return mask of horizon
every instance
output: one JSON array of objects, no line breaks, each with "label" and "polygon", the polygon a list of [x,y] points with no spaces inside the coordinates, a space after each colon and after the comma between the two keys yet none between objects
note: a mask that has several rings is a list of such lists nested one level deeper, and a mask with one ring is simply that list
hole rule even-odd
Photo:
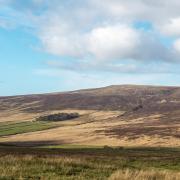
[{"label": "horizon", "polygon": [[71,0],[27,0],[26,2],[22,0],[0,0],[0,65],[1,69],[0,74],[0,96],[7,96],[37,94],[52,93],[104,87],[116,84],[121,85],[126,84],[160,86],[180,86],[180,14],[179,10],[180,6],[180,2],[176,0],[170,2],[166,0],[152,1],[150,2],[137,0],[133,1],[113,0],[111,1],[107,0],[101,1],[89,0],[85,1],[79,0],[75,2]]},{"label": "horizon", "polygon": [[114,84],[110,85],[97,87],[92,87],[86,88],[74,89],[65,91],[61,91],[47,92],[38,93],[24,94],[18,94],[12,95],[14,94],[10,95],[0,96],[0,97],[4,98],[2,97],[9,97],[24,96],[42,95],[54,94],[65,93],[80,91],[89,90],[101,89],[110,87],[125,86],[123,87],[127,86],[142,87],[144,86],[145,87],[163,88],[180,88],[180,86],[166,85],[159,85],[161,86],[157,85],[139,84],[115,84],[113,85]]}]

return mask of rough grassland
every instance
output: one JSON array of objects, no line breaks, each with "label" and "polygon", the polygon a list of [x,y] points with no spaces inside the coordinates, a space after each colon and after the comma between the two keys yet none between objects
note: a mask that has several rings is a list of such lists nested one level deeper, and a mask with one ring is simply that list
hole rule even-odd
[{"label": "rough grassland", "polygon": [[100,148],[90,148],[86,147],[72,148],[72,146],[69,148],[64,146],[61,149],[37,148],[1,147],[0,149],[0,179],[6,180],[13,179],[23,179],[62,180],[104,180],[108,179],[113,180],[132,180],[132,178],[136,180],[172,180],[170,179],[179,180],[180,178],[180,149],[156,148],[112,148],[108,147]]},{"label": "rough grassland", "polygon": [[164,171],[150,170],[146,171],[140,170],[141,171],[127,169],[125,170],[119,170],[114,173],[110,176],[109,180],[141,180],[173,180],[179,180],[180,176],[180,173],[177,173],[165,170]]}]

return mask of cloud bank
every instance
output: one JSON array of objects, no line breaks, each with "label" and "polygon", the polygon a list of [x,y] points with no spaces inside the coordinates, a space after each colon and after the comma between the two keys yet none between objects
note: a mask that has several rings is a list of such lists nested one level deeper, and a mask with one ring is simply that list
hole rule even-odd
[{"label": "cloud bank", "polygon": [[[25,2],[22,0],[0,0],[0,6],[6,15],[8,14],[9,19],[0,16],[0,26],[7,28],[11,23],[12,18],[19,18],[19,22],[16,21],[16,26],[24,26],[32,29],[36,37],[40,40],[42,49],[47,52],[55,56],[73,59],[71,62],[52,61],[49,65],[54,67],[76,71],[86,70],[87,71],[95,70],[100,71],[106,71],[126,73],[149,72],[159,73],[166,72],[170,72],[167,67],[180,62],[180,1],[176,0],[126,0],[79,0],[75,1],[71,0],[28,0]],[[160,62],[162,63],[162,67],[155,67]]]}]

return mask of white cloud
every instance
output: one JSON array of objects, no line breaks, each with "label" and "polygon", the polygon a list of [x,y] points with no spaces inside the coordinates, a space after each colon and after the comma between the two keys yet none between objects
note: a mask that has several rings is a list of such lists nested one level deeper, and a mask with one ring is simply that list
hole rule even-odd
[{"label": "white cloud", "polygon": [[57,21],[52,21],[47,27],[43,27],[39,35],[42,41],[44,48],[49,52],[58,55],[63,55],[78,57],[82,58],[86,58],[87,56],[91,56],[97,60],[105,60],[109,59],[113,60],[116,58],[130,58],[134,52],[135,48],[139,45],[139,38],[140,34],[136,30],[129,26],[125,25],[108,25],[100,27],[97,27],[87,32],[83,32],[83,33],[76,29],[72,30],[72,27],[62,21],[58,25]]},{"label": "white cloud", "polygon": [[156,38],[153,33],[146,33],[136,29],[129,25],[122,24],[106,25],[101,26],[93,28],[86,32],[82,32],[78,29],[71,30],[74,27],[66,23],[61,20],[58,24],[56,19],[51,22],[47,24],[49,25],[45,27],[43,26],[40,32],[39,36],[42,42],[44,49],[50,53],[61,56],[68,56],[83,59],[89,59],[96,62],[96,64],[100,63],[103,61],[109,62],[126,60],[130,59],[140,61],[156,61],[163,60],[167,61],[171,58],[176,59],[167,48],[160,43]]},{"label": "white cloud", "polygon": [[139,33],[134,29],[125,25],[114,25],[116,26],[112,26],[98,27],[92,30],[87,36],[88,41],[87,45],[88,51],[96,57],[96,59],[114,59],[131,58],[135,48],[138,46],[139,42]]},{"label": "white cloud", "polygon": [[54,21],[42,27],[39,33],[39,36],[46,51],[56,55],[60,55],[65,56],[63,55],[72,56],[78,57],[82,55],[84,50],[83,49],[83,38],[77,33],[73,31],[71,31],[71,27],[67,24],[62,21],[61,20],[58,24],[58,20],[56,21],[54,23]]},{"label": "white cloud", "polygon": [[[175,31],[174,25],[171,27],[167,24],[168,20],[178,15],[177,7],[180,7],[180,2],[173,0],[172,4],[169,4],[168,1],[156,1],[139,0],[133,1],[112,0],[96,1],[95,0],[83,2],[79,0],[77,5],[71,1],[69,1],[69,5],[58,2],[57,6],[52,9],[50,8],[47,13],[42,15],[37,22],[37,29],[39,30],[38,37],[41,39],[44,49],[50,53],[61,56],[67,56],[84,59],[90,59],[96,61],[100,61],[104,60],[108,61],[132,59],[139,61],[155,61],[159,60],[170,61],[174,61],[178,60],[177,54],[172,53],[174,46],[168,48],[159,40],[158,33],[165,32],[166,31],[169,36],[170,31]],[[152,30],[152,32],[145,31],[143,32],[139,29],[133,28],[133,23],[139,21],[145,21],[150,21],[156,28]],[[165,13],[163,8],[169,12]],[[178,32],[178,24],[177,26],[176,34]],[[161,30],[158,32],[160,26],[162,26]],[[175,21],[171,24],[177,24]]]},{"label": "white cloud", "polygon": [[[33,24],[34,32],[42,43],[42,46],[45,51],[52,54],[65,57],[73,57],[76,61],[77,65],[82,67],[89,66],[97,69],[101,66],[108,71],[115,69],[121,69],[121,72],[130,69],[130,71],[141,71],[140,68],[136,68],[136,62],[148,63],[161,61],[168,62],[174,62],[179,60],[180,54],[178,53],[179,49],[179,40],[177,38],[180,34],[180,1],[176,0],[132,0],[85,0],[79,0],[75,1],[69,0],[44,0],[28,0],[27,3],[22,3],[23,0],[18,1],[8,0],[9,1],[0,0],[0,4],[7,4],[15,12],[16,10],[19,22],[26,21],[24,24],[25,26],[27,21]],[[133,24],[144,21],[152,24],[152,29],[144,30],[136,28]],[[163,36],[175,36],[174,46],[173,43],[166,47],[159,38]],[[126,60],[127,62],[132,59],[134,64],[129,64],[128,68],[122,65]],[[85,61],[89,63],[83,63]]]},{"label": "white cloud", "polygon": [[174,43],[174,48],[179,54],[180,52],[180,39],[177,39]]},{"label": "white cloud", "polygon": [[180,17],[176,17],[178,18],[171,19],[165,24],[161,27],[162,32],[166,34],[166,35],[173,36],[180,36]]},{"label": "white cloud", "polygon": [[125,21],[130,20],[148,20],[152,22],[160,23],[165,22],[169,19],[175,17],[177,17],[179,14],[180,3],[179,0],[170,0],[172,1],[166,0],[132,0],[125,0],[127,1],[121,0],[103,0],[103,2],[100,0],[91,0],[92,6],[95,7],[107,17],[108,16],[114,18],[121,19],[125,19]]}]

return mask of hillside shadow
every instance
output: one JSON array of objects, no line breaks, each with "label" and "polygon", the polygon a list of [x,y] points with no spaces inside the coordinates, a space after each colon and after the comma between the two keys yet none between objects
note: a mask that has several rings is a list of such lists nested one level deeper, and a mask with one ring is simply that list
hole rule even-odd
[{"label": "hillside shadow", "polygon": [[20,141],[22,142],[16,141],[8,141],[6,142],[0,142],[0,147],[35,147],[48,146],[55,145],[66,144],[66,142],[64,141],[57,141],[59,142],[55,141]]}]

